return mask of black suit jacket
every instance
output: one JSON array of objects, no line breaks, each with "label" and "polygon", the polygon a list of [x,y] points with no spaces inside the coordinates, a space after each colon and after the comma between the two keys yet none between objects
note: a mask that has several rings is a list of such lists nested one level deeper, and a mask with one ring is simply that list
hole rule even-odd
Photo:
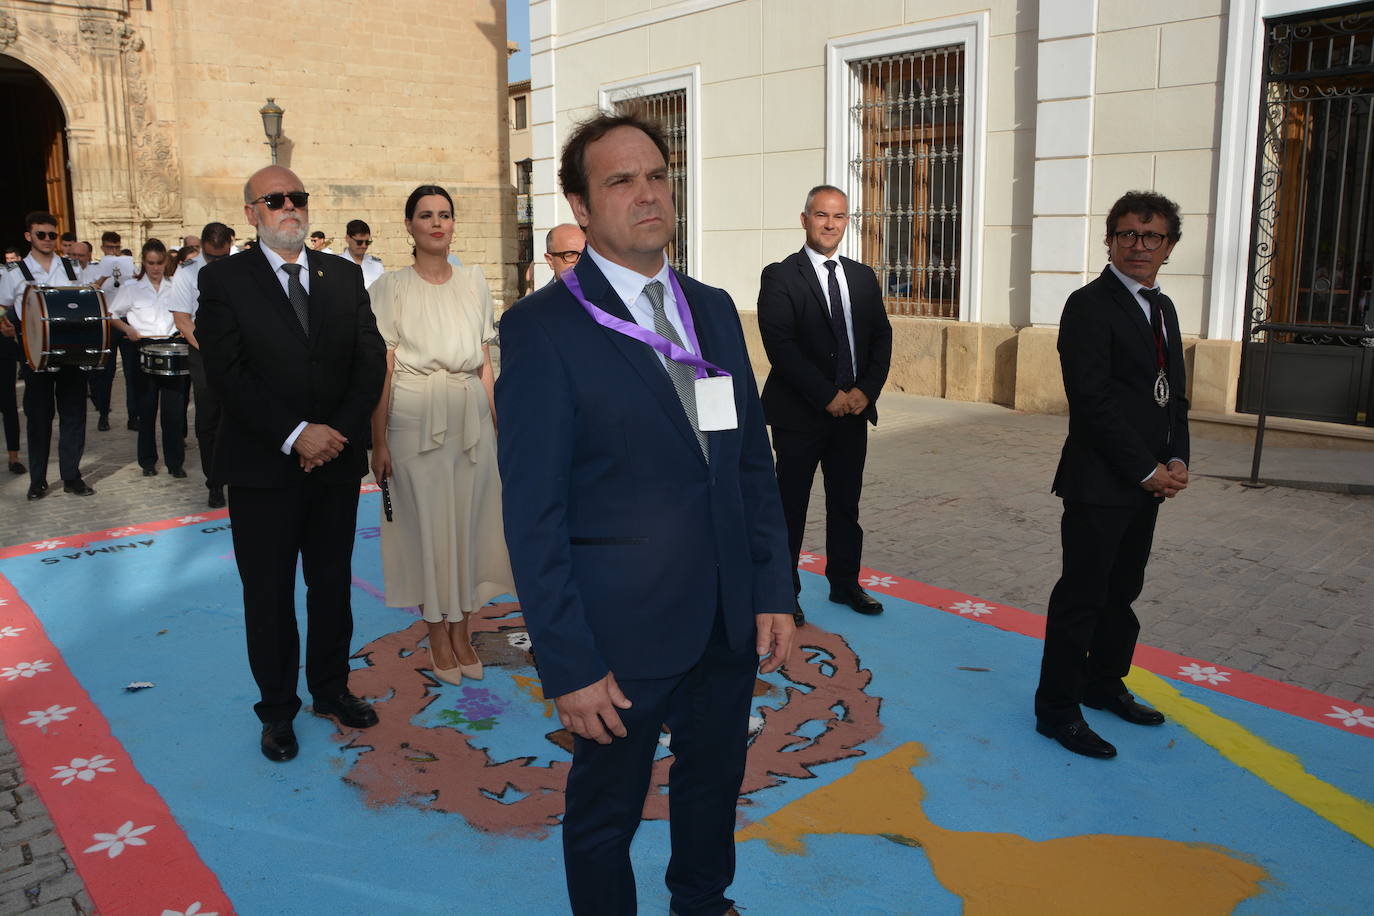
[{"label": "black suit jacket", "polygon": [[1069,430],[1053,485],[1054,492],[1067,500],[1103,505],[1133,506],[1153,498],[1138,484],[1160,463],[1174,458],[1189,461],[1188,407],[1183,351],[1177,316],[1172,301],[1164,297],[1162,309],[1168,344],[1169,403],[1160,407],[1154,397],[1157,362],[1154,335],[1139,303],[1109,267],[1098,278],[1068,297],[1061,320],[1058,347],[1070,413]]},{"label": "black suit jacket", "polygon": [[[836,378],[838,346],[844,345],[832,331],[828,299],[804,249],[766,267],[762,272],[758,304],[758,319],[762,342],[772,365],[761,396],[767,424],[795,430],[810,430],[821,426],[830,418],[825,409],[837,392]],[[854,341],[856,385],[871,402],[863,415],[871,423],[877,423],[876,403],[890,368],[892,333],[877,279],[872,269],[862,263],[840,257],[849,290]]]},{"label": "black suit jacket", "polygon": [[385,345],[378,332],[359,266],[346,259],[307,250],[310,275],[309,336],[304,332],[265,254],[257,248],[205,266],[199,273],[199,307],[196,318],[198,342],[205,361],[208,382],[222,402],[223,414],[216,446],[215,473],[220,482],[238,486],[277,487],[299,485],[306,479],[295,454],[282,454],[282,444],[301,421],[329,424],[350,440],[339,456],[309,473],[330,483],[358,479],[366,473],[370,415],[380,396],[385,372]]}]

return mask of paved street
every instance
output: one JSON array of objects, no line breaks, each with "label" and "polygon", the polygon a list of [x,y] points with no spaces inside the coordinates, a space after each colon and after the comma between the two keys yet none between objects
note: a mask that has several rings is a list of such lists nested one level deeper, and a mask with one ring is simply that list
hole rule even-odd
[{"label": "paved street", "polygon": [[[1191,487],[1161,511],[1155,554],[1138,608],[1145,642],[1206,661],[1328,693],[1356,705],[1374,708],[1374,550],[1374,497],[1281,487],[1252,491],[1224,478],[1248,474],[1249,448],[1241,444],[1194,438]],[[1058,571],[1058,501],[1047,491],[1067,421],[1061,417],[1020,414],[1000,407],[885,394],[880,404],[883,422],[870,441],[869,470],[863,504],[866,566],[879,570],[1041,613]],[[54,466],[49,476],[55,491],[42,502],[26,503],[27,478],[7,477],[0,485],[0,546],[203,510],[205,493],[193,439],[187,457],[188,480],[141,477],[134,455],[134,434],[124,430],[122,387],[116,389],[115,431],[88,434],[86,478],[99,492],[89,499],[63,495]],[[92,907],[7,743],[0,739],[0,913],[89,913]],[[1265,460],[1274,477],[1340,484],[1374,484],[1374,456],[1318,450],[1270,449]],[[816,492],[807,549],[824,552],[821,495]],[[911,646],[911,664],[922,665],[921,646]],[[1026,684],[1026,723],[1030,726],[1030,684]]]}]

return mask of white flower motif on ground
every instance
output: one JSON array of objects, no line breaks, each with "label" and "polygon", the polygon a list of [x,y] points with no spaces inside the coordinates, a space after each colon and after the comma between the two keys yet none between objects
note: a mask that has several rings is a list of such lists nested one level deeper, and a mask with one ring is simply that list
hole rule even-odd
[{"label": "white flower motif on ground", "polygon": [[521,650],[529,650],[532,644],[528,632],[523,631],[507,634],[507,643],[512,647]]},{"label": "white flower motif on ground", "polygon": [[991,614],[995,608],[983,602],[977,602],[970,600],[963,600],[951,605],[950,609],[957,611],[960,615],[972,616],[977,618]]},{"label": "white flower motif on ground", "polygon": [[52,664],[42,659],[31,662],[20,662],[13,666],[0,669],[0,676],[12,681],[20,677],[31,678],[38,674],[49,671]]},{"label": "white flower motif on ground", "polygon": [[0,598],[0,606],[4,606],[8,604],[8,599],[4,598]]},{"label": "white flower motif on ground", "polygon": [[[17,637],[21,633],[26,629],[22,627],[6,626],[0,629],[0,639]],[[0,604],[4,604],[1,599]]]},{"label": "white flower motif on ground", "polygon": [[212,912],[202,911],[200,902],[196,901],[184,910],[177,910],[165,909],[160,916],[218,916],[217,912]]},{"label": "white flower motif on ground", "polygon": [[761,716],[751,715],[748,721],[748,733],[752,735],[761,732],[765,726],[765,721]]},{"label": "white flower motif on ground", "polygon": [[98,842],[82,851],[86,853],[107,852],[108,857],[112,859],[120,855],[126,847],[147,845],[142,835],[154,829],[155,825],[151,825],[135,828],[131,820],[121,825],[115,833],[94,833],[93,838]]},{"label": "white flower motif on ground", "polygon": [[142,532],[141,529],[137,527],[125,527],[108,531],[109,536],[114,537],[123,537]]},{"label": "white flower motif on ground", "polygon": [[887,588],[897,584],[897,580],[891,576],[885,576],[871,575],[862,580],[862,585],[869,588],[878,587]]},{"label": "white flower motif on ground", "polygon": [[21,724],[31,724],[39,727],[43,727],[53,722],[65,721],[71,712],[75,711],[75,707],[65,707],[58,705],[53,705],[44,710],[29,710],[29,718],[21,720]]},{"label": "white flower motif on ground", "polygon": [[97,773],[106,773],[115,772],[114,768],[108,765],[114,761],[101,755],[96,755],[91,758],[74,758],[68,765],[57,765],[52,768],[56,771],[51,778],[63,780],[61,784],[65,786],[76,780],[87,782],[93,781]]},{"label": "white flower motif on ground", "polygon": [[798,562],[798,566],[812,565],[819,559],[814,555],[806,553],[799,554]]},{"label": "white flower motif on ground", "polygon": [[1213,685],[1229,681],[1231,673],[1220,669],[1212,665],[1204,666],[1197,662],[1192,662],[1179,668],[1179,677],[1187,677],[1196,682],[1206,682]]},{"label": "white flower motif on ground", "polygon": [[36,551],[48,550],[65,545],[65,541],[57,540],[46,540],[35,543],[32,548]]},{"label": "white flower motif on ground", "polygon": [[1325,717],[1341,720],[1342,725],[1348,727],[1362,726],[1374,729],[1374,709],[1368,712],[1362,707],[1357,707],[1349,710],[1333,705],[1331,713],[1327,713]]},{"label": "white flower motif on ground", "polygon": [[180,524],[189,524],[206,520],[204,515],[188,515],[175,519],[174,521]]}]

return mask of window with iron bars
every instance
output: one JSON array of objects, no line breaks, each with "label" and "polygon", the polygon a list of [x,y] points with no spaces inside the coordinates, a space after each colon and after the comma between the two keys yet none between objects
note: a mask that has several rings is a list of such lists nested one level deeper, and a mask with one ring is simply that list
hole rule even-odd
[{"label": "window with iron bars", "polygon": [[688,193],[687,100],[686,88],[627,98],[614,102],[617,114],[634,113],[658,124],[663,132],[669,146],[668,175],[671,184],[676,213],[674,237],[666,250],[671,268],[683,273],[688,272],[688,227],[687,211]]},{"label": "window with iron bars", "polygon": [[963,44],[857,60],[850,64],[858,101],[850,108],[851,134],[855,139],[849,166],[857,193],[850,207],[860,242],[860,259],[876,270],[889,314],[958,319],[960,312],[960,293],[964,99],[963,94],[964,48]]}]

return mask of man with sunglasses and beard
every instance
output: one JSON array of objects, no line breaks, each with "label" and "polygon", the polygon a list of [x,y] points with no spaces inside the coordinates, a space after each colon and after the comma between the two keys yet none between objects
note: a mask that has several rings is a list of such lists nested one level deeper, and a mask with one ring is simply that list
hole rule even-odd
[{"label": "man with sunglasses and beard", "polygon": [[[52,371],[36,372],[24,364],[20,369],[25,386],[23,405],[27,421],[30,485],[27,496],[30,501],[44,498],[49,490],[46,476],[51,443],[53,416],[59,416],[59,467],[66,493],[87,496],[96,492],[81,478],[80,467],[86,432],[86,370],[72,366],[64,366]],[[55,215],[40,211],[27,214],[25,237],[32,249],[15,270],[7,271],[0,283],[0,304],[9,310],[6,335],[22,339],[23,295],[28,284],[59,286],[78,286],[79,275],[76,263],[56,254],[58,235]]]},{"label": "man with sunglasses and beard", "polygon": [[344,729],[367,728],[378,722],[372,706],[349,691],[351,561],[360,479],[368,472],[367,444],[371,413],[381,394],[385,370],[385,346],[377,329],[359,267],[344,259],[306,249],[309,195],[292,170],[273,165],[256,172],[244,186],[245,213],[261,241],[251,252],[211,263],[200,271],[195,331],[209,383],[223,408],[213,473],[227,487],[235,557],[243,586],[249,663],[262,697],[254,708],[262,724],[260,749],[270,761],[290,761],[299,749],[291,722],[302,704],[296,692],[300,650],[294,603],[295,571],[299,556],[307,587],[306,679],[316,715],[334,717]]},{"label": "man with sunglasses and beard", "polygon": [[177,329],[189,346],[188,361],[195,405],[195,430],[202,468],[208,490],[207,506],[213,509],[226,506],[223,487],[214,474],[215,443],[221,415],[220,403],[206,380],[204,360],[196,333],[195,318],[199,303],[199,273],[206,265],[229,257],[232,246],[231,230],[223,222],[211,222],[204,227],[200,237],[186,236],[196,240],[198,253],[194,259],[184,262],[172,280],[171,310]]}]

